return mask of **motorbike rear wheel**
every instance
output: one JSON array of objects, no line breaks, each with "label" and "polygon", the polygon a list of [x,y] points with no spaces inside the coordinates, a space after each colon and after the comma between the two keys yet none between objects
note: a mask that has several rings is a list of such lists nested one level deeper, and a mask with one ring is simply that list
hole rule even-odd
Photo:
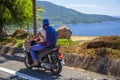
[{"label": "motorbike rear wheel", "polygon": [[58,59],[54,60],[55,67],[50,70],[53,75],[58,75],[62,70],[62,65],[59,59],[57,58]]}]

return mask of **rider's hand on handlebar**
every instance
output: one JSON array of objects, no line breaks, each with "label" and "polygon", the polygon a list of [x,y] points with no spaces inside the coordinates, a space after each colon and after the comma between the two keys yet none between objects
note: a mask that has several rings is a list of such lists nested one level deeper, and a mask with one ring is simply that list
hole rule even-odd
[{"label": "rider's hand on handlebar", "polygon": [[36,43],[36,41],[40,41],[39,37],[38,40],[36,37],[34,40]]}]

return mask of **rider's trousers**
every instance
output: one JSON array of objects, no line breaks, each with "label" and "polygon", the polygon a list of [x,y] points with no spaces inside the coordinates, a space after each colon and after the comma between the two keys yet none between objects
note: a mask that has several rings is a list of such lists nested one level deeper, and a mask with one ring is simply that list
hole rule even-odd
[{"label": "rider's trousers", "polygon": [[30,47],[30,51],[32,58],[32,60],[37,60],[36,50],[37,51],[39,51],[45,48],[45,46],[40,44],[35,44],[37,45],[34,45]]}]

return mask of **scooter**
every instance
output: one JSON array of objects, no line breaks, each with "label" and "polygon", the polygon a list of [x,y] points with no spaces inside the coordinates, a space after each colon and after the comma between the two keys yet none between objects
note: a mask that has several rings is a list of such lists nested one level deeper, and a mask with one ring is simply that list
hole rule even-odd
[{"label": "scooter", "polygon": [[46,70],[52,71],[50,72],[54,75],[58,75],[62,70],[63,65],[65,64],[64,59],[64,55],[59,52],[60,47],[59,46],[51,47],[49,46],[44,49],[40,51],[36,51],[36,52],[38,59],[39,64],[36,66],[30,66],[34,63],[33,62],[30,52],[28,50],[24,50],[25,56],[25,61],[24,62],[26,67],[30,69],[32,69],[34,67],[40,68],[44,68]]}]

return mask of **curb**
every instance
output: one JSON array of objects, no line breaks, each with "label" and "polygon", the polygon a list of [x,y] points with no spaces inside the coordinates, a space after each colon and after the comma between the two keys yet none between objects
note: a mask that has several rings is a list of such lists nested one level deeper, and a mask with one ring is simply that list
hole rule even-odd
[{"label": "curb", "polygon": [[0,47],[0,53],[7,54],[8,55],[12,55],[18,53],[23,53],[23,48],[19,47],[4,46],[2,44]]},{"label": "curb", "polygon": [[98,73],[107,75],[112,76],[116,76],[120,77],[120,60],[111,59],[100,57],[95,57],[83,55],[82,56],[73,54],[66,54],[68,53],[64,54],[66,62],[65,65],[68,66],[78,68],[82,68],[90,71],[97,72]]}]

